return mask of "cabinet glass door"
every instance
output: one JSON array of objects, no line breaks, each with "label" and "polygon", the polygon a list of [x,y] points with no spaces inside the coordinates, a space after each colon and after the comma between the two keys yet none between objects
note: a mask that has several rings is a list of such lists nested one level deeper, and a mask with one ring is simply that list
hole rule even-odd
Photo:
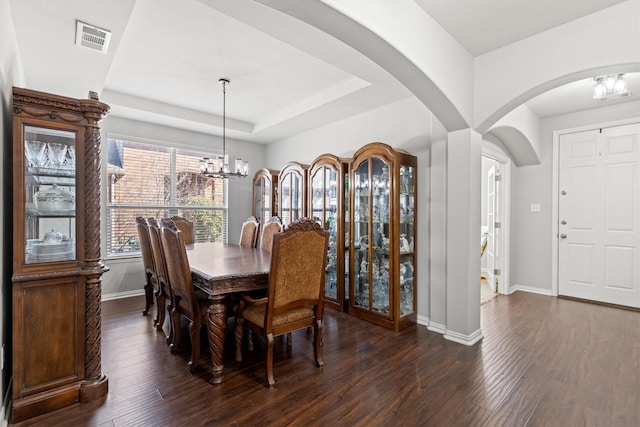
[{"label": "cabinet glass door", "polygon": [[67,261],[76,260],[76,137],[76,132],[56,130],[29,125],[24,125],[24,133],[25,192],[24,196],[25,228],[25,264]]},{"label": "cabinet glass door", "polygon": [[282,208],[281,206],[282,221],[285,226],[299,220],[303,215],[304,193],[303,182],[303,178],[299,173],[292,171],[285,174],[281,181],[281,192]]},{"label": "cabinet glass door", "polygon": [[390,287],[389,283],[390,275],[389,242],[390,188],[389,165],[380,158],[372,158],[358,166],[354,174],[354,230],[354,305],[388,316],[390,312]]},{"label": "cabinet glass door", "polygon": [[271,181],[266,177],[261,177],[254,184],[254,188],[253,192],[254,196],[254,215],[261,224],[265,223],[272,215],[271,206]]},{"label": "cabinet glass door", "polygon": [[413,167],[402,165],[400,169],[400,243],[399,247],[400,251],[400,273],[399,277],[400,283],[400,312],[401,316],[414,312],[414,287],[415,253],[414,249],[415,235],[415,219],[414,215],[415,205],[415,184],[414,177],[415,175]]},{"label": "cabinet glass door", "polygon": [[390,264],[389,237],[390,229],[389,224],[390,218],[390,184],[389,165],[379,158],[370,159],[372,164],[371,189],[372,205],[371,220],[371,237],[370,241],[371,253],[371,264],[370,272],[372,287],[372,310],[386,315],[390,314],[390,299],[389,268]]},{"label": "cabinet glass door", "polygon": [[343,215],[344,221],[344,236],[337,236],[337,244],[344,244],[344,273],[343,277],[344,281],[344,286],[345,304],[348,305],[349,285],[349,249],[350,245],[349,232],[350,227],[349,226],[350,217],[349,206],[349,174],[347,170],[344,174],[344,211]]},{"label": "cabinet glass door", "polygon": [[329,240],[325,280],[325,298],[338,302],[338,290],[337,286],[339,282],[338,277],[338,244],[343,244],[343,237],[338,235],[338,202],[337,198],[338,192],[338,176],[337,172],[333,167],[326,166],[316,169],[312,177],[312,216],[315,221],[322,225],[325,230],[329,231]]}]

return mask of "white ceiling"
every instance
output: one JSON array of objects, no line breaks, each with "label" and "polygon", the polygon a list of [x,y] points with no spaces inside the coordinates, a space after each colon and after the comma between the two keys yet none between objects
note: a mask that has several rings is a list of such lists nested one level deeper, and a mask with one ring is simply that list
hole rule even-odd
[{"label": "white ceiling", "polygon": [[[232,80],[227,90],[227,135],[244,140],[267,143],[411,96],[410,92],[376,64],[342,43],[311,27],[251,0],[122,0],[106,2],[102,0],[9,0],[28,87],[74,97],[86,97],[89,90],[96,91],[112,108],[112,115],[216,134],[221,131],[222,89],[218,81],[222,77]],[[620,2],[612,0],[483,0],[459,0],[453,1],[415,0],[471,53],[477,55]],[[528,105],[542,117],[597,107],[590,95],[591,81],[584,80],[555,90],[532,100]],[[111,45],[106,56],[74,45],[76,19],[112,31]],[[632,91],[640,93],[640,72],[632,76]]]},{"label": "white ceiling", "polygon": [[430,0],[414,0],[475,57],[552,28],[569,22],[622,2],[626,0],[481,0],[456,0],[452,1]]}]

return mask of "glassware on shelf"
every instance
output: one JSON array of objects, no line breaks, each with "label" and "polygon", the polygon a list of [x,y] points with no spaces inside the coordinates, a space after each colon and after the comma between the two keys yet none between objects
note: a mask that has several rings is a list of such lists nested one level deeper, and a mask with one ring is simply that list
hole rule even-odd
[{"label": "glassware on shelf", "polygon": [[37,210],[43,212],[66,212],[75,210],[75,194],[70,191],[58,187],[56,183],[50,188],[43,189],[35,193],[34,198],[34,205]]},{"label": "glassware on shelf", "polygon": [[27,161],[29,167],[44,167],[46,143],[34,140],[26,140],[25,143],[25,154]]},{"label": "glassware on shelf", "polygon": [[43,239],[43,243],[46,244],[56,244],[60,243],[63,239],[63,235],[59,232],[52,228],[52,229],[44,234]]},{"label": "glassware on shelf", "polygon": [[64,162],[63,162],[62,166],[64,169],[73,170],[75,169],[75,164],[76,158],[75,147],[70,145],[67,148]]},{"label": "glassware on shelf", "polygon": [[62,168],[67,154],[67,145],[60,143],[47,143],[47,160],[45,166],[49,168],[56,169]]}]

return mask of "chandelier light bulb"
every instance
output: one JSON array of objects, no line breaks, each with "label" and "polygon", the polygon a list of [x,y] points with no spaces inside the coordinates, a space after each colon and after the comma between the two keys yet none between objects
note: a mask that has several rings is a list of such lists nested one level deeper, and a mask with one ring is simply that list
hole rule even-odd
[{"label": "chandelier light bulb", "polygon": [[599,101],[605,101],[612,97],[629,96],[631,93],[628,88],[627,82],[624,80],[623,73],[594,77],[596,84],[593,89],[593,98]]},{"label": "chandelier light bulb", "polygon": [[607,76],[605,80],[605,85],[607,92],[608,92],[612,91],[614,87],[616,82],[616,78],[613,76]]},{"label": "chandelier light bulb", "polygon": [[619,76],[615,83],[614,88],[614,93],[618,95],[627,94],[628,90],[627,82],[623,79],[621,75],[619,75]]}]

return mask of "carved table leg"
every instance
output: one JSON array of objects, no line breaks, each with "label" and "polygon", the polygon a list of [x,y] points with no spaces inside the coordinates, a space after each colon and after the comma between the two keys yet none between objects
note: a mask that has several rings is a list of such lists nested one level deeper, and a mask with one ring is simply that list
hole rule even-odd
[{"label": "carved table leg", "polygon": [[218,384],[223,382],[223,361],[224,347],[227,325],[227,315],[224,303],[224,296],[215,295],[210,297],[211,303],[208,310],[208,335],[210,352],[212,367],[212,377],[209,381],[213,384]]}]

